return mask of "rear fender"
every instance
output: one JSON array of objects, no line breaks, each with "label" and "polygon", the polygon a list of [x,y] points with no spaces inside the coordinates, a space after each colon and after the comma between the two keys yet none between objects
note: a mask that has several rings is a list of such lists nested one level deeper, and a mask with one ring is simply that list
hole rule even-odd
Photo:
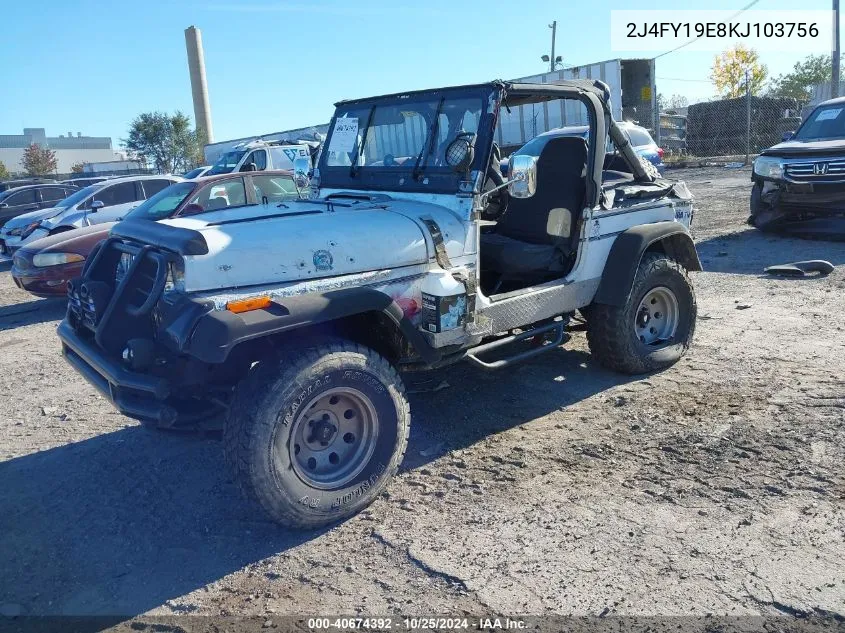
[{"label": "rear fender", "polygon": [[593,301],[597,303],[618,306],[624,305],[628,299],[636,272],[643,255],[647,252],[660,252],[677,261],[689,271],[701,271],[702,267],[692,239],[684,226],[676,222],[666,221],[636,226],[628,229],[617,236],[608,256],[599,286]]}]

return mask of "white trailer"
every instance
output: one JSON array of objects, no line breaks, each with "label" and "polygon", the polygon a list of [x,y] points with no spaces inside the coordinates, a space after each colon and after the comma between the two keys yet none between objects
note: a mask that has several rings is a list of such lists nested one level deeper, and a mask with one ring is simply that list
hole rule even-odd
[{"label": "white trailer", "polygon": [[[657,95],[655,85],[655,63],[653,59],[614,59],[520,78],[512,81],[523,83],[558,84],[571,79],[590,79],[599,80],[609,85],[611,97],[610,102],[613,119],[619,121],[630,121],[648,129],[659,145],[659,127],[657,117]],[[502,148],[516,148],[543,132],[560,127],[588,124],[586,108],[571,99],[525,105],[501,110],[496,139]]]}]

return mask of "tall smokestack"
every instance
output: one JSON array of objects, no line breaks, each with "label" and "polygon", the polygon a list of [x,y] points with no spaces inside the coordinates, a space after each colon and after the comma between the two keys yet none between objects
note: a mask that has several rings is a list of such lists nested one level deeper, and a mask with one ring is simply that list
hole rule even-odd
[{"label": "tall smokestack", "polygon": [[185,31],[186,44],[196,127],[199,134],[204,136],[207,143],[213,142],[213,133],[202,43],[201,31],[194,26],[190,26]]}]

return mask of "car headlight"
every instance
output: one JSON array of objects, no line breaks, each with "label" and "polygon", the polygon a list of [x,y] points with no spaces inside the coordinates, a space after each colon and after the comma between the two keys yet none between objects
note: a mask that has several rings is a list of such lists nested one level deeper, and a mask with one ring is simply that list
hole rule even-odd
[{"label": "car headlight", "polygon": [[65,253],[59,252],[57,253],[39,253],[34,256],[32,261],[35,267],[46,267],[84,261],[85,258],[81,255],[74,253]]},{"label": "car headlight", "polygon": [[20,236],[23,230],[23,227],[18,227],[16,228],[12,228],[7,231],[7,235],[11,237],[16,236]]},{"label": "car headlight", "polygon": [[777,179],[782,178],[784,173],[782,160],[777,158],[763,156],[759,156],[753,163],[753,172],[761,177]]}]

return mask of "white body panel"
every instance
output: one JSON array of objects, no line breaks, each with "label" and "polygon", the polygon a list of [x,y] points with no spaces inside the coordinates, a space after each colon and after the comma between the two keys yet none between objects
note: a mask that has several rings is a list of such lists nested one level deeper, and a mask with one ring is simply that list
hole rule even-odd
[{"label": "white body panel", "polygon": [[465,225],[455,212],[433,204],[402,199],[375,202],[338,200],[332,205],[306,201],[287,204],[282,208],[266,205],[208,213],[196,218],[174,218],[163,223],[197,230],[202,233],[209,247],[208,255],[185,257],[185,291],[192,292],[251,286],[279,284],[427,264],[435,257],[434,243],[421,218],[431,218],[439,225],[448,256],[458,261],[465,253],[468,241]]},{"label": "white body panel", "polygon": [[691,209],[691,201],[663,199],[658,201],[649,201],[642,205],[623,210],[607,211],[594,211],[589,221],[585,223],[586,234],[583,239],[579,264],[571,274],[585,280],[601,277],[611,248],[617,237],[620,233],[634,226],[667,221],[679,221],[689,229],[690,213],[682,213],[679,219],[678,210]]}]

